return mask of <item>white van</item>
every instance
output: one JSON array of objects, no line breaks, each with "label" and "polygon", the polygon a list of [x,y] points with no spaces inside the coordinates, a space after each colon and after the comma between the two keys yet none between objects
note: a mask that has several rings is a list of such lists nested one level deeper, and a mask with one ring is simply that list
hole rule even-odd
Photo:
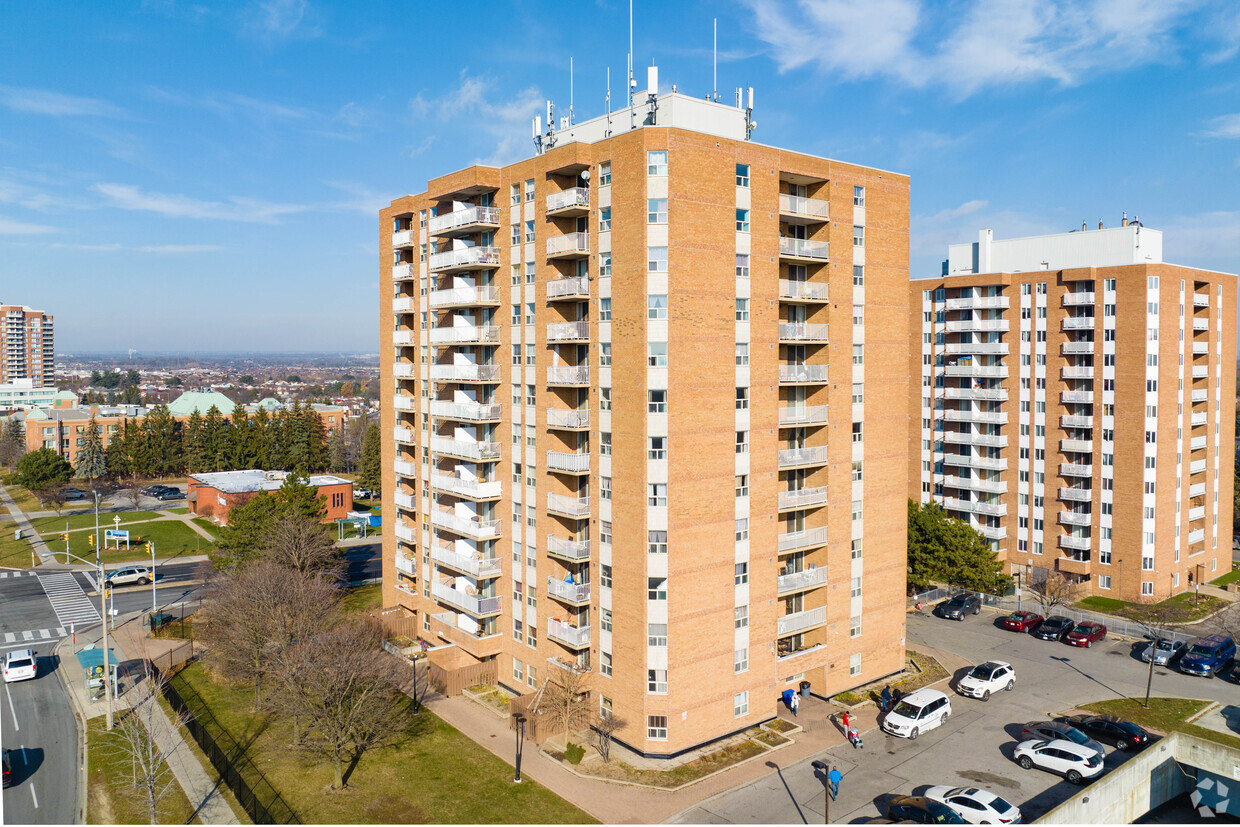
[{"label": "white van", "polygon": [[903,697],[883,719],[881,728],[890,734],[915,740],[921,732],[938,727],[947,720],[951,713],[950,699],[943,692],[927,688],[923,688]]}]

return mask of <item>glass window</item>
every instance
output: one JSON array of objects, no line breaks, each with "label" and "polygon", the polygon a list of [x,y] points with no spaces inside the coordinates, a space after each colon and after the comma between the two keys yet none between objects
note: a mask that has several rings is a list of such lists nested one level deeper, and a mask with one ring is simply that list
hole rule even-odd
[{"label": "glass window", "polygon": [[611,166],[610,161],[600,163],[599,168],[599,186],[606,186],[611,184]]},{"label": "glass window", "polygon": [[668,206],[667,199],[648,199],[648,224],[667,224]]},{"label": "glass window", "polygon": [[667,436],[653,436],[649,438],[648,455],[648,459],[655,460],[665,460],[667,457]]},{"label": "glass window", "polygon": [[600,253],[600,258],[599,273],[600,277],[605,276],[610,276],[612,273],[612,257],[610,252],[605,253]]},{"label": "glass window", "polygon": [[750,274],[750,256],[747,254],[736,254],[736,277],[749,278]]},{"label": "glass window", "polygon": [[667,295],[660,295],[652,294],[648,296],[648,319],[667,319],[668,299]]},{"label": "glass window", "polygon": [[524,200],[531,203],[534,199],[535,187],[535,179],[530,179],[525,182],[525,196]]},{"label": "glass window", "polygon": [[652,623],[648,625],[648,646],[655,647],[667,647],[667,624],[656,624]]},{"label": "glass window", "polygon": [[648,176],[666,176],[668,173],[668,153],[665,151],[652,151],[647,153]]},{"label": "glass window", "polygon": [[745,387],[736,387],[736,401],[735,406],[737,410],[748,409],[749,405],[749,388]]},{"label": "glass window", "polygon": [[750,166],[746,164],[738,164],[736,166],[736,186],[741,187],[750,187]]},{"label": "glass window", "polygon": [[667,507],[667,483],[653,483],[648,485],[648,506],[655,507]]},{"label": "glass window", "polygon": [[648,578],[648,600],[663,601],[667,600],[667,578],[653,577],[655,578]]},{"label": "glass window", "polygon": [[654,554],[667,554],[667,531],[653,531],[648,531],[648,552]]},{"label": "glass window", "polygon": [[668,248],[664,247],[650,247],[648,250],[648,272],[668,272]]},{"label": "glass window", "polygon": [[736,298],[736,304],[735,317],[736,321],[749,321],[749,298]]},{"label": "glass window", "polygon": [[737,498],[748,497],[748,475],[746,474],[735,476],[735,494]]},{"label": "glass window", "polygon": [[653,367],[666,367],[668,362],[667,355],[667,342],[652,342],[648,344],[648,366]]},{"label": "glass window", "polygon": [[865,206],[865,188],[862,186],[853,186],[854,193],[853,196],[855,206]]},{"label": "glass window", "polygon": [[[647,717],[647,737],[652,740],[666,740],[668,736],[668,721],[667,716],[656,715],[652,715]],[[663,688],[661,691],[666,692],[666,673],[664,670],[663,675]],[[651,691],[659,691],[652,688]]]},{"label": "glass window", "polygon": [[737,209],[736,214],[735,229],[739,232],[750,232],[750,211],[747,209]]},{"label": "glass window", "polygon": [[648,413],[666,413],[667,407],[667,390],[657,389],[648,390]]},{"label": "glass window", "polygon": [[612,410],[611,389],[610,387],[600,387],[600,410],[604,411],[608,411]]},{"label": "glass window", "polygon": [[749,624],[749,608],[747,604],[746,606],[739,606],[734,608],[734,629],[746,628]]},{"label": "glass window", "polygon": [[609,366],[612,364],[611,359],[611,343],[604,342],[600,344],[600,366]]},{"label": "glass window", "polygon": [[734,585],[742,585],[749,582],[748,562],[740,562],[734,564]]},{"label": "glass window", "polygon": [[749,709],[748,700],[748,690],[734,695],[734,717],[741,717],[748,714]]},{"label": "glass window", "polygon": [[734,673],[740,673],[748,671],[748,647],[735,650],[734,655]]},{"label": "glass window", "polygon": [[599,321],[611,321],[611,298],[599,298]]},{"label": "glass window", "polygon": [[735,348],[735,361],[736,365],[749,365],[749,343],[736,343]]},{"label": "glass window", "polygon": [[606,232],[611,230],[611,207],[604,207],[600,209],[599,222],[599,232]]},{"label": "glass window", "polygon": [[864,226],[854,226],[853,231],[853,242],[854,246],[864,246]]}]

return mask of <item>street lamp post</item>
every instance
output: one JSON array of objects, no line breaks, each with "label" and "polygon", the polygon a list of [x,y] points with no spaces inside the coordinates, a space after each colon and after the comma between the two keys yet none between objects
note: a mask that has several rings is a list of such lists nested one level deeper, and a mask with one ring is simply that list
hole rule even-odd
[{"label": "street lamp post", "polygon": [[1203,564],[1199,563],[1195,565],[1196,575],[1194,586],[1195,586],[1194,607],[1197,606],[1199,598],[1199,590],[1201,579],[1201,569],[1203,568]]},{"label": "street lamp post", "polygon": [[95,537],[96,561],[96,566],[99,582],[104,674],[103,680],[107,702],[106,721],[106,729],[110,732],[113,728],[113,717],[111,675],[108,636],[108,624],[106,608],[106,601],[109,589],[104,578],[99,531],[99,493],[96,489],[94,493],[95,501],[96,533]]},{"label": "street lamp post", "polygon": [[156,582],[156,574],[155,549],[153,541],[148,541],[148,545],[151,551],[151,576],[152,598],[152,620],[157,611]]},{"label": "street lamp post", "polygon": [[524,726],[527,720],[526,716],[520,713],[514,713],[513,716],[515,725],[516,737],[515,766],[515,772],[514,783],[522,783],[521,770],[521,763],[523,742]]},{"label": "street lamp post", "polygon": [[830,824],[830,802],[838,790],[838,786],[843,774],[838,770],[830,767],[825,761],[815,760],[811,762],[812,768],[822,773],[824,790],[824,824]]}]

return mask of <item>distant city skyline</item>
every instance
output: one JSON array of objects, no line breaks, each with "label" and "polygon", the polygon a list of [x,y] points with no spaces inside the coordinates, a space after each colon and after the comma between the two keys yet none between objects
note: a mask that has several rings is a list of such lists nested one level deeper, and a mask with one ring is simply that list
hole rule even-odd
[{"label": "distant city skyline", "polygon": [[[153,0],[132,6],[9,4],[0,16],[0,297],[54,315],[59,352],[377,352],[379,208],[394,198],[423,190],[428,177],[477,162],[506,163],[531,154],[530,121],[553,98],[560,116],[569,110],[569,58],[574,58],[573,109],[579,120],[602,113],[608,67],[614,108],[624,95],[629,6],[622,2],[492,4],[467,28],[448,7],[271,0],[212,6]],[[755,87],[756,140],[911,175],[911,277],[936,276],[949,243],[973,241],[983,226],[1002,238],[1118,224],[1122,211],[1165,233],[1167,262],[1230,272],[1240,270],[1240,72],[1240,6],[1199,2],[1080,2],[936,3],[913,0],[751,0],[671,5],[635,2],[634,57],[641,89],[647,64],[658,63],[663,84],[697,96],[712,92],[712,18],[719,16],[719,97],[731,103],[736,87]]]}]

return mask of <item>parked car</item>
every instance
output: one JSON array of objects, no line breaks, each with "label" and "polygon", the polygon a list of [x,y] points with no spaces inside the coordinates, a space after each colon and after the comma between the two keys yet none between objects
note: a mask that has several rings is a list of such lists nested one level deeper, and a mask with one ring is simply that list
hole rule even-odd
[{"label": "parked car", "polygon": [[1177,659],[1184,653],[1185,645],[1182,641],[1177,640],[1173,641],[1159,638],[1150,642],[1141,652],[1141,659],[1147,663],[1153,661],[1156,665],[1167,666]]},{"label": "parked car", "polygon": [[1003,624],[1005,628],[1012,631],[1021,632],[1031,631],[1040,624],[1044,620],[1043,616],[1031,611],[1018,611],[1013,613],[1003,620]]},{"label": "parked car", "polygon": [[902,796],[891,800],[888,805],[888,818],[894,822],[909,822],[925,824],[968,824],[963,817],[952,808],[941,802],[926,797]]},{"label": "parked car", "polygon": [[1101,759],[1105,756],[1105,749],[1100,743],[1069,724],[1056,721],[1035,721],[1023,724],[1021,736],[1022,740],[1046,740],[1051,741],[1059,739],[1070,741],[1084,747],[1094,750]]},{"label": "parked car", "polygon": [[941,617],[963,621],[966,615],[971,614],[975,615],[980,612],[981,600],[977,595],[966,593],[961,593],[939,604],[936,608]]},{"label": "parked car", "polygon": [[1025,769],[1036,767],[1064,776],[1070,783],[1079,784],[1085,779],[1095,777],[1103,771],[1103,759],[1091,750],[1066,740],[1036,741],[1025,741],[1017,746],[1014,757],[1018,764]]},{"label": "parked car", "polygon": [[988,661],[974,667],[957,685],[957,691],[963,695],[988,701],[993,692],[1010,691],[1014,686],[1014,669],[1010,664],[1000,661]]},{"label": "parked car", "polygon": [[78,500],[86,498],[86,493],[80,489],[72,487],[67,487],[60,490],[66,500]]},{"label": "parked car", "polygon": [[1181,657],[1179,667],[1182,672],[1192,675],[1210,677],[1223,673],[1236,658],[1236,645],[1233,639],[1224,635],[1214,634],[1196,641]]},{"label": "parked car", "polygon": [[0,784],[3,788],[7,788],[11,786],[13,782],[13,774],[8,749],[4,749],[0,751],[0,766],[2,766],[2,784]]},{"label": "parked car", "polygon": [[1139,725],[1112,715],[1078,715],[1074,716],[1055,718],[1057,722],[1065,723],[1105,743],[1111,743],[1117,750],[1138,749],[1145,747],[1151,742],[1150,735]]},{"label": "parked car", "polygon": [[148,496],[154,496],[167,487],[161,484],[152,484],[141,489],[141,493]]},{"label": "parked car", "polygon": [[178,488],[168,488],[155,495],[155,499],[161,501],[185,499],[185,494]]},{"label": "parked car", "polygon": [[951,787],[944,785],[932,787],[924,792],[925,798],[947,804],[969,824],[1009,824],[1020,823],[1021,817],[1020,809],[991,792],[976,787]]},{"label": "parked car", "polygon": [[943,692],[927,688],[922,688],[901,698],[893,710],[885,715],[881,724],[883,730],[898,737],[906,737],[914,741],[920,733],[939,726],[950,717],[951,711],[950,700]]},{"label": "parked car", "polygon": [[144,566],[131,566],[112,571],[106,578],[106,583],[110,587],[132,584],[145,585],[153,580],[150,569]]},{"label": "parked car", "polygon": [[36,653],[30,649],[14,650],[6,654],[3,667],[3,677],[5,683],[9,683],[37,678],[37,668]]},{"label": "parked car", "polygon": [[1054,616],[1047,618],[1034,629],[1032,633],[1035,637],[1045,640],[1061,640],[1072,630],[1074,623],[1070,618],[1063,616]]},{"label": "parked car", "polygon": [[362,499],[371,499],[373,496],[372,492],[368,489],[364,488],[359,488],[354,491],[355,498]]},{"label": "parked car", "polygon": [[1078,624],[1065,637],[1065,642],[1078,647],[1090,647],[1093,643],[1105,639],[1107,630],[1105,625],[1090,622]]}]

